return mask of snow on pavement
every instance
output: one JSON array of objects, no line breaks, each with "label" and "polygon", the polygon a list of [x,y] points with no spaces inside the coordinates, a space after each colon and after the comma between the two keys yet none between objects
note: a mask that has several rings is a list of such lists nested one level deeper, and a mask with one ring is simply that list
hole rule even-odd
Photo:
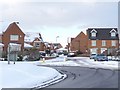
[{"label": "snow on pavement", "polygon": [[6,60],[6,62],[4,61],[0,61],[0,89],[3,88],[31,88],[40,86],[41,88],[41,86],[44,87],[44,83],[46,85],[48,85],[46,84],[54,81],[57,81],[58,79],[60,80],[63,75],[59,73],[59,72],[52,68],[44,67],[40,66],[36,66],[34,63],[36,62],[16,62],[16,64],[12,64],[14,63],[12,61],[11,64],[8,65]]},{"label": "snow on pavement", "polygon": [[105,69],[118,70],[120,69],[119,67],[120,63],[117,61],[94,61],[93,59],[89,59],[89,57],[57,57],[59,58],[43,61],[45,62],[41,61],[38,63],[36,64],[39,65],[47,65],[62,66],[79,66],[83,67],[96,68],[101,68]]}]

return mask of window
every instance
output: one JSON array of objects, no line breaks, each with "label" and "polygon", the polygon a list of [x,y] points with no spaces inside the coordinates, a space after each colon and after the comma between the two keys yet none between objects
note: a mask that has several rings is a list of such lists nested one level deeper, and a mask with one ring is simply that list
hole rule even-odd
[{"label": "window", "polygon": [[38,42],[34,42],[34,46],[37,48],[41,47],[40,46],[40,43]]},{"label": "window", "polygon": [[92,32],[92,37],[96,37],[96,33],[94,32]]},{"label": "window", "polygon": [[12,40],[17,41],[19,38],[19,36],[17,35],[10,35],[10,40]]},{"label": "window", "polygon": [[116,41],[112,40],[111,44],[112,46],[116,46]]},{"label": "window", "polygon": [[116,35],[116,31],[117,30],[113,29],[109,32],[111,33],[111,37],[115,37]]},{"label": "window", "polygon": [[106,41],[104,40],[102,40],[102,46],[106,46]]},{"label": "window", "polygon": [[111,37],[115,37],[116,35],[115,31],[114,33],[113,31],[111,34]]},{"label": "window", "polygon": [[92,46],[96,46],[96,41],[94,40],[92,40]]},{"label": "window", "polygon": [[94,29],[89,33],[91,33],[91,37],[96,37],[96,35],[97,31]]}]

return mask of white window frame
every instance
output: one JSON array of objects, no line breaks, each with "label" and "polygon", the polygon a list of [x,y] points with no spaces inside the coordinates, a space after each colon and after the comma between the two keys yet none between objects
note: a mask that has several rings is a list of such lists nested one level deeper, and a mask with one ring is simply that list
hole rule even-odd
[{"label": "white window frame", "polygon": [[10,40],[13,41],[18,41],[19,39],[19,35],[10,35]]},{"label": "white window frame", "polygon": [[96,40],[92,40],[91,42],[91,46],[96,46]]},{"label": "white window frame", "polygon": [[116,41],[114,40],[111,41],[111,46],[116,46]]},{"label": "white window frame", "polygon": [[106,46],[106,41],[104,40],[102,40],[102,46]]},{"label": "white window frame", "polygon": [[92,37],[96,37],[96,33],[94,32],[92,32],[91,35]]},{"label": "white window frame", "polygon": [[116,37],[116,31],[117,30],[113,29],[109,32],[111,33],[111,37]]},{"label": "white window frame", "polygon": [[91,37],[96,37],[96,34],[97,32],[94,28],[91,32]]},{"label": "white window frame", "polygon": [[[40,48],[40,41],[35,41],[34,43],[34,47],[39,48]],[[39,45],[35,45],[38,43],[39,43]]]},{"label": "white window frame", "polygon": [[115,37],[116,35],[116,33],[115,32],[111,32],[111,37]]}]

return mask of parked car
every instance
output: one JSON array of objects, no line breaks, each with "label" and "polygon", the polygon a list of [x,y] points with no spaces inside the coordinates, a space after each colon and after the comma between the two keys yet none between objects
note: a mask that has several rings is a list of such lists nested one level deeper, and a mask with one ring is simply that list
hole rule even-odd
[{"label": "parked car", "polygon": [[95,58],[93,59],[96,61],[108,61],[108,57],[103,54],[97,54]]},{"label": "parked car", "polygon": [[51,56],[59,57],[60,56],[56,53],[53,53]]},{"label": "parked car", "polygon": [[71,52],[69,53],[68,53],[67,57],[75,57],[77,55],[75,53]]},{"label": "parked car", "polygon": [[94,59],[96,56],[96,54],[91,54],[90,57],[90,59]]}]

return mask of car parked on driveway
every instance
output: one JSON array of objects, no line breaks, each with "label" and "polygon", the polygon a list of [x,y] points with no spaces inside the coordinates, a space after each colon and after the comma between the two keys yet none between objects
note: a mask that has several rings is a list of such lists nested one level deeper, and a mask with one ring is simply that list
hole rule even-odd
[{"label": "car parked on driveway", "polygon": [[91,54],[90,57],[90,59],[94,59],[96,56],[96,54]]},{"label": "car parked on driveway", "polygon": [[95,58],[93,59],[96,61],[108,61],[108,57],[103,54],[97,54]]}]

